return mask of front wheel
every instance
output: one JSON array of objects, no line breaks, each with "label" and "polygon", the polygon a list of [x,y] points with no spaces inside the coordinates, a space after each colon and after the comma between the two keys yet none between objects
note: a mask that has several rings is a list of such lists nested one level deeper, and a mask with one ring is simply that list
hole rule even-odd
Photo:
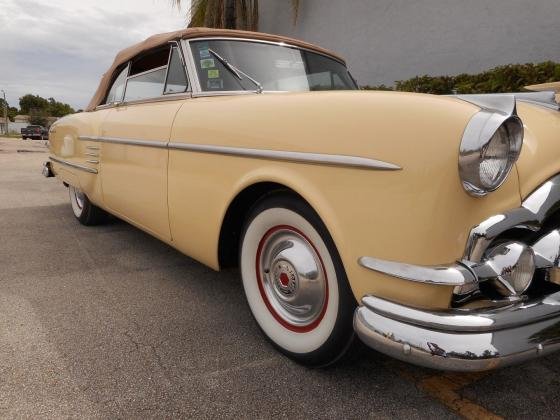
[{"label": "front wheel", "polygon": [[352,319],[356,303],[350,290],[344,269],[334,243],[322,221],[309,205],[290,194],[278,193],[265,199],[256,205],[247,221],[241,241],[240,266],[245,293],[252,313],[262,331],[278,350],[300,363],[310,366],[323,366],[332,363],[344,354],[353,339]]},{"label": "front wheel", "polygon": [[105,211],[91,203],[87,196],[82,191],[72,186],[68,186],[69,191],[70,201],[74,215],[81,224],[88,226],[100,224],[104,221],[107,215]]}]

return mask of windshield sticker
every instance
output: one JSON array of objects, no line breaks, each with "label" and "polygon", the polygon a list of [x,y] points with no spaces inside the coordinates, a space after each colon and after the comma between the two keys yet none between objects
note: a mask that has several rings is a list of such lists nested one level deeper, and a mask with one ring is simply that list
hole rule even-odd
[{"label": "windshield sticker", "polygon": [[221,79],[211,79],[207,81],[207,85],[208,89],[223,89],[223,80]]},{"label": "windshield sticker", "polygon": [[211,70],[208,70],[208,79],[216,79],[220,77],[220,73],[219,70],[215,69]]},{"label": "windshield sticker", "polygon": [[215,67],[215,63],[214,59],[203,59],[199,61],[202,69],[212,68]]},{"label": "windshield sticker", "polygon": [[210,58],[211,56],[211,52],[210,54],[208,45],[203,45],[199,46],[199,55],[201,59]]}]

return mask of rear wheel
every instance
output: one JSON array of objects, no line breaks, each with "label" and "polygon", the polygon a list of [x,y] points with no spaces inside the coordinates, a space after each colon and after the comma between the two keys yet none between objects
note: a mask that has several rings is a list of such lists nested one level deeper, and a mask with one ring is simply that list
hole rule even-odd
[{"label": "rear wheel", "polygon": [[283,353],[298,362],[310,366],[324,366],[336,361],[348,349],[353,337],[353,314],[356,303],[348,285],[346,275],[336,248],[326,228],[318,216],[308,204],[290,194],[279,193],[265,199],[256,205],[247,222],[241,239],[240,266],[246,296],[253,315],[264,334]]},{"label": "rear wheel", "polygon": [[86,195],[82,191],[72,186],[68,186],[72,209],[75,216],[81,224],[88,226],[102,223],[105,219],[107,215],[105,211],[91,203]]}]

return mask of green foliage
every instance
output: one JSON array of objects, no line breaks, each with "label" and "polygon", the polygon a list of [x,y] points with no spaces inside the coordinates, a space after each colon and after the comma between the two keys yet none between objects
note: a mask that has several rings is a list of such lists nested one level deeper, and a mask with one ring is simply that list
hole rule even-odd
[{"label": "green foliage", "polygon": [[29,114],[32,109],[38,109],[47,110],[49,106],[48,100],[39,96],[40,95],[35,95],[27,94],[20,98],[19,103],[22,114]]},{"label": "green foliage", "polygon": [[57,101],[52,97],[48,99],[49,104],[48,108],[48,112],[50,116],[61,117],[75,112],[73,108],[69,104],[63,103]]},{"label": "green foliage", "polygon": [[496,67],[478,74],[461,74],[454,76],[418,76],[408,80],[396,81],[393,89],[384,85],[376,86],[365,86],[361,88],[368,90],[390,90],[438,94],[447,94],[492,93],[515,92],[523,91],[524,86],[551,82],[560,81],[560,63],[549,61],[540,63],[514,64]]},{"label": "green foliage", "polygon": [[75,112],[73,108],[68,104],[59,102],[52,98],[46,99],[38,95],[27,94],[20,98],[19,102],[22,115],[25,114],[40,116],[44,115],[46,117],[48,116],[61,117]]},{"label": "green foliage", "polygon": [[48,124],[48,115],[46,111],[46,110],[38,108],[32,108],[29,112],[29,121],[30,125],[40,125],[46,127]]},{"label": "green foliage", "polygon": [[3,98],[0,98],[0,118],[4,118],[4,111],[5,105],[8,105],[7,108],[7,115],[10,121],[14,122],[14,118],[18,113],[18,109],[15,107],[10,107],[7,103]]}]

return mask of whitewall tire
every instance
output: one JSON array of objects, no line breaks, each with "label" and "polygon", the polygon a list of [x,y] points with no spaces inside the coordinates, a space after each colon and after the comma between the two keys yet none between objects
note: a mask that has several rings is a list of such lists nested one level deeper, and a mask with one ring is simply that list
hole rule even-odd
[{"label": "whitewall tire", "polygon": [[103,222],[107,215],[105,211],[91,203],[86,194],[79,189],[73,186],[68,186],[70,202],[74,215],[79,222],[84,225],[95,225]]},{"label": "whitewall tire", "polygon": [[312,366],[326,365],[336,360],[345,352],[353,338],[352,318],[356,303],[350,291],[341,261],[330,235],[316,213],[302,200],[290,194],[280,193],[264,199],[255,206],[247,222],[241,239],[240,254],[240,266],[243,284],[249,306],[253,315],[262,331],[278,349],[297,361]]}]

